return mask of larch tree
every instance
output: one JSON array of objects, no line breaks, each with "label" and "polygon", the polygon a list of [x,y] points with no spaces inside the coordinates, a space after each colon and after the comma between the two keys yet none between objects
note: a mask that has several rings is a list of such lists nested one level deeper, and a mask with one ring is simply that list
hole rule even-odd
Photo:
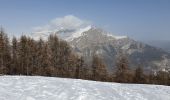
[{"label": "larch tree", "polygon": [[144,74],[144,72],[142,68],[142,67],[139,66],[135,71],[134,78],[134,82],[137,83],[145,83],[146,82],[146,78]]},{"label": "larch tree", "polygon": [[2,27],[0,30],[0,74],[10,74],[9,71],[11,61],[10,48],[9,41],[7,35],[4,31]]},{"label": "larch tree", "polygon": [[100,58],[96,55],[93,56],[92,67],[92,78],[95,80],[103,81],[106,80],[107,75],[107,71],[106,66],[102,60],[101,58]]},{"label": "larch tree", "polygon": [[25,36],[21,36],[20,40],[19,41],[18,46],[19,50],[18,48],[18,54],[19,68],[20,73],[18,74],[26,75],[26,67],[28,67],[27,62],[27,55],[28,57],[27,50],[27,37]]},{"label": "larch tree", "polygon": [[115,81],[118,82],[128,82],[128,80],[129,82],[128,77],[129,63],[126,55],[121,53],[117,59],[116,64],[116,68],[117,68],[116,72]]},{"label": "larch tree", "polygon": [[18,42],[16,38],[17,37],[13,37],[12,42],[12,54],[11,59],[12,57],[11,68],[11,74],[19,74],[18,63]]}]

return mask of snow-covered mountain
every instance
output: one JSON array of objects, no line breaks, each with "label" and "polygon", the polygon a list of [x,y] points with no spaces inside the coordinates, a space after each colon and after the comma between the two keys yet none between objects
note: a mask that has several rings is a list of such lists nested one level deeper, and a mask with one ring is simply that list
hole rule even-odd
[{"label": "snow-covered mountain", "polygon": [[74,79],[60,78],[45,77],[35,76],[0,76],[0,100],[169,100],[170,96],[170,87],[166,86],[157,85],[127,84],[114,83],[100,82],[91,81]]},{"label": "snow-covered mountain", "polygon": [[[83,33],[86,32],[92,29],[99,29],[97,28],[95,26],[89,25],[88,26],[79,28],[77,29],[66,29],[65,27],[65,29],[61,27],[61,28],[51,31],[40,31],[34,32],[32,37],[36,39],[39,39],[40,37],[44,39],[46,39],[48,35],[49,36],[51,34],[56,34],[61,38],[64,40],[69,41],[67,42],[73,41],[73,40],[82,36],[87,35]],[[100,30],[99,28],[100,33],[103,33],[100,35],[104,35],[106,37],[111,37],[117,39],[127,38],[127,36],[115,36],[110,33],[107,32],[102,30],[101,28]]]},{"label": "snow-covered mountain", "polygon": [[50,34],[56,34],[61,38],[64,40],[68,41],[72,41],[72,40],[81,36],[82,36],[83,32],[90,30],[92,27],[91,25],[81,28],[75,29],[62,28],[62,27],[52,31],[38,31],[33,33],[32,37],[35,39],[39,39],[41,36],[42,39],[46,39]]},{"label": "snow-covered mountain", "polygon": [[[56,34],[61,38],[67,41],[72,45],[74,51],[79,54],[83,56],[84,56],[85,62],[89,65],[92,60],[93,53],[94,54],[96,54],[100,56],[105,62],[108,67],[109,65],[108,69],[111,69],[115,67],[115,62],[118,55],[120,51],[124,52],[128,56],[130,65],[133,68],[135,68],[139,66],[139,65],[143,66],[144,69],[148,71],[163,70],[170,70],[170,54],[161,49],[136,41],[126,36],[116,36],[102,29],[92,26],[91,27],[90,25],[83,28],[82,27],[77,29],[64,29],[56,30],[52,32],[45,32],[47,33],[42,32],[36,33],[32,36],[35,38],[40,37],[45,38],[50,34]],[[166,60],[166,64],[162,63]]]},{"label": "snow-covered mountain", "polygon": [[[63,37],[63,39],[69,42],[74,40],[75,39],[76,39],[83,36],[88,35],[84,33],[94,29],[99,29],[93,26],[90,25],[86,27],[85,28],[81,28],[75,31],[76,32],[72,32],[72,34],[71,34],[67,37]],[[99,34],[108,38],[113,37],[111,38],[118,39],[127,38],[127,36],[115,36],[110,33],[107,32],[102,30],[102,29],[97,30],[100,31],[98,32],[102,34]],[[60,37],[60,33],[57,32],[57,35],[58,33]],[[94,33],[92,34],[90,35],[92,35],[96,34]],[[96,37],[98,35],[97,33]],[[62,36],[61,37],[62,39]]]},{"label": "snow-covered mountain", "polygon": [[163,70],[165,71],[170,70],[170,54],[161,49],[157,48],[151,46],[134,40],[126,36],[115,36],[101,29],[97,28],[91,28],[91,29],[82,33],[84,35],[79,36],[79,37],[74,39],[70,42],[68,42],[72,45],[73,45],[75,51],[84,56],[87,63],[89,63],[93,60],[89,58],[92,58],[93,54],[96,54],[100,56],[106,63],[111,69],[114,68],[116,59],[119,54],[120,50],[121,51],[128,55],[130,66],[131,68],[135,68],[140,65],[147,71]]}]

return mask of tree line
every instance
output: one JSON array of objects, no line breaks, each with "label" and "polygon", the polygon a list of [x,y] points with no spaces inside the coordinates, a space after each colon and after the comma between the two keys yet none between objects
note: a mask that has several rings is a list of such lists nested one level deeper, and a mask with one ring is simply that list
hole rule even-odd
[{"label": "tree line", "polygon": [[155,74],[156,73],[145,74],[142,68],[143,67],[139,67],[135,70],[130,69],[127,58],[125,55],[121,55],[117,58],[116,67],[117,68],[112,71],[108,71],[106,65],[103,61],[99,56],[94,54],[93,57],[92,63],[88,66],[84,61],[83,57],[78,55],[73,52],[72,53],[72,48],[70,46],[67,42],[60,39],[55,35],[50,35],[46,41],[45,39],[45,41],[40,38],[39,40],[35,40],[27,36],[23,35],[19,38],[13,37],[11,41],[9,41],[9,39],[7,35],[1,27],[0,32],[0,74],[3,75],[38,75],[43,76],[60,77],[71,78],[91,80],[109,82],[129,83],[150,84],[155,84],[170,85],[170,72],[168,72],[160,71]]}]

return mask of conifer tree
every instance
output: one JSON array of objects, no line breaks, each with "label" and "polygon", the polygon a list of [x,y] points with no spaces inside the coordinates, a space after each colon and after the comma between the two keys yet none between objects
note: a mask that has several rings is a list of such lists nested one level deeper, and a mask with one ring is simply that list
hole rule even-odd
[{"label": "conifer tree", "polygon": [[107,71],[106,66],[103,62],[101,58],[100,58],[96,55],[93,56],[92,67],[92,75],[93,73],[92,78],[95,80],[103,81],[106,80],[107,75]]},{"label": "conifer tree", "polygon": [[79,79],[81,76],[79,75],[83,73],[81,73],[83,65],[84,62],[82,57],[81,57],[77,60],[77,64],[75,74],[75,78]]},{"label": "conifer tree", "polygon": [[11,61],[10,48],[9,41],[7,35],[4,31],[2,27],[0,30],[0,74],[10,74],[9,71]]},{"label": "conifer tree", "polygon": [[11,56],[12,61],[11,63],[11,67],[12,71],[11,69],[11,74],[19,74],[18,63],[18,43],[16,37],[13,37],[12,42],[12,58]]},{"label": "conifer tree", "polygon": [[20,41],[18,46],[19,50],[18,48],[18,54],[19,68],[20,73],[19,74],[27,75],[26,74],[26,67],[28,67],[27,62],[27,55],[28,57],[27,52],[27,37],[25,36],[21,36]]},{"label": "conifer tree", "polygon": [[134,80],[135,83],[145,83],[146,82],[146,78],[143,71],[142,67],[138,67],[135,71]]},{"label": "conifer tree", "polygon": [[116,67],[117,67],[115,79],[116,82],[128,82],[129,81],[128,78],[128,72],[129,68],[127,56],[126,58],[125,54],[120,54],[118,58],[117,57]]},{"label": "conifer tree", "polygon": [[159,71],[159,73],[158,71],[156,76],[157,84],[166,85],[168,85],[168,79],[169,75],[168,77],[168,72],[163,71]]}]

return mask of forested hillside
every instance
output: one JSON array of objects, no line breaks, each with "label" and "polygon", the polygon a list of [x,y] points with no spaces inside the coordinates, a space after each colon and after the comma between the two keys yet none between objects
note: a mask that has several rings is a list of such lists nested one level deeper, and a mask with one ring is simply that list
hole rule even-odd
[{"label": "forested hillside", "polygon": [[116,69],[112,71],[108,71],[106,67],[107,67],[105,63],[98,55],[94,54],[93,56],[92,63],[88,65],[84,63],[83,56],[81,56],[72,52],[72,49],[69,44],[65,41],[60,39],[55,35],[49,35],[48,40],[38,39],[40,40],[35,40],[29,37],[24,35],[19,38],[17,38],[13,37],[11,41],[10,40],[7,35],[1,27],[0,32],[0,74],[3,75],[38,75],[45,76],[62,77],[82,79],[92,80],[99,81],[120,82],[121,83],[138,83],[159,84],[170,85],[170,72],[160,71],[156,73],[150,73],[145,74],[143,71],[143,66],[139,65],[136,70],[134,70],[130,69],[128,59],[125,54],[121,53],[121,50],[118,58],[117,56],[116,65]]}]

